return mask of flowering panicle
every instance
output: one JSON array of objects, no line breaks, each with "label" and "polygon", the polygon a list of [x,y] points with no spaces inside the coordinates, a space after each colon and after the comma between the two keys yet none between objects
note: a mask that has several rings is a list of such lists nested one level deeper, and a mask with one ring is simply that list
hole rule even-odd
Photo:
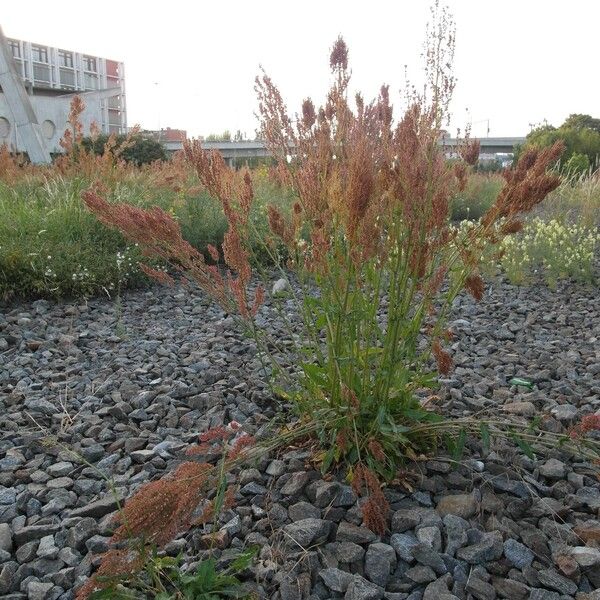
[{"label": "flowering panicle", "polygon": [[[187,161],[194,169],[200,181],[211,194],[220,201],[228,224],[222,247],[224,262],[237,277],[228,277],[227,282],[239,312],[244,319],[250,318],[257,309],[255,296],[254,305],[249,306],[247,288],[251,278],[250,255],[248,237],[248,222],[254,194],[252,180],[247,169],[238,174],[227,166],[219,152],[203,150],[200,140],[184,141],[184,154]],[[216,254],[211,250],[213,260]]]},{"label": "flowering panicle", "polygon": [[380,481],[376,474],[362,463],[358,463],[352,474],[352,490],[359,496],[366,496],[367,499],[361,507],[364,522],[367,527],[379,535],[383,535],[387,528],[387,517],[390,509],[389,504],[383,493]]},{"label": "flowering panicle", "polygon": [[[203,255],[182,238],[180,225],[167,213],[158,207],[147,209],[125,204],[111,204],[90,189],[82,194],[85,204],[104,224],[121,230],[129,240],[140,245],[146,254],[163,259],[168,262],[176,269],[194,280],[203,290],[207,292],[226,310],[231,310],[233,306],[232,295],[216,268],[206,265]],[[164,274],[147,267],[146,272],[162,281],[167,281]]]},{"label": "flowering panicle", "polygon": [[453,362],[450,356],[447,351],[443,349],[441,344],[439,340],[435,339],[432,344],[432,352],[437,364],[438,369],[441,374],[448,374],[451,370],[453,366]]},{"label": "flowering panicle", "polygon": [[513,219],[522,213],[529,212],[543,200],[548,194],[559,186],[561,180],[559,175],[548,171],[559,159],[564,149],[564,144],[559,141],[552,146],[543,149],[535,148],[527,149],[519,159],[516,166],[503,172],[506,184],[500,192],[494,204],[485,214],[482,219],[483,226],[488,227],[500,218]]},{"label": "flowering panicle", "polygon": [[468,292],[478,301],[482,299],[485,288],[483,280],[479,274],[472,274],[467,277],[465,281],[465,287]]},{"label": "flowering panicle", "polygon": [[468,165],[474,166],[477,162],[479,158],[480,150],[480,144],[479,140],[471,140],[467,139],[463,145],[459,147],[459,153],[464,162]]},{"label": "flowering panicle", "polygon": [[163,545],[175,537],[179,532],[189,528],[192,515],[202,498],[203,486],[206,482],[210,467],[207,463],[184,462],[172,473],[162,479],[144,484],[125,504],[119,516],[121,524],[115,531],[112,538],[113,543],[136,537],[142,538],[148,542]]},{"label": "flowering panicle", "polygon": [[80,146],[83,138],[83,127],[80,118],[85,108],[85,104],[80,96],[76,94],[73,98],[70,105],[70,109],[67,120],[71,128],[66,129],[59,143],[59,144],[68,154],[72,152],[74,148]]},{"label": "flowering panicle", "polygon": [[[143,559],[139,552],[131,549],[112,549],[102,555],[100,565],[94,575],[88,579],[82,587],[77,591],[76,600],[87,600],[93,593],[106,587],[110,580],[135,573],[143,567]],[[107,578],[107,582],[102,580]]]},{"label": "flowering panicle", "polygon": [[583,416],[580,422],[573,426],[569,432],[570,438],[577,440],[582,438],[590,432],[595,431],[600,431],[600,414],[591,414]]}]

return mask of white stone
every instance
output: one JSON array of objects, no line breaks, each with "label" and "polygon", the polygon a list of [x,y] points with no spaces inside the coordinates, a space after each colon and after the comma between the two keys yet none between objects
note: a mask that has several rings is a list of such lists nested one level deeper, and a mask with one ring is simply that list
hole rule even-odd
[{"label": "white stone", "polygon": [[282,278],[280,278],[273,284],[272,293],[273,297],[284,292],[288,287],[288,283],[286,279]]}]

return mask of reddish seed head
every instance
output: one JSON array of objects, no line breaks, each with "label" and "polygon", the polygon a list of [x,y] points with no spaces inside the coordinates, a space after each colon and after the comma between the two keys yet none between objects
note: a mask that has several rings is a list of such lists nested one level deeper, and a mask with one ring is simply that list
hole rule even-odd
[{"label": "reddish seed head", "polygon": [[348,65],[348,49],[346,44],[342,37],[339,36],[333,46],[330,56],[330,65],[332,72],[346,70]]},{"label": "reddish seed head", "polygon": [[449,354],[442,347],[439,340],[435,340],[432,345],[432,352],[437,363],[438,371],[442,374],[446,375],[450,372],[453,366],[453,362]]},{"label": "reddish seed head", "polygon": [[313,126],[316,121],[316,114],[314,106],[310,98],[308,98],[303,101],[302,108],[302,122],[305,128],[309,129]]},{"label": "reddish seed head", "polygon": [[470,294],[478,301],[482,299],[485,287],[483,280],[480,275],[476,274],[477,275],[471,275],[467,277],[465,283],[465,287]]}]

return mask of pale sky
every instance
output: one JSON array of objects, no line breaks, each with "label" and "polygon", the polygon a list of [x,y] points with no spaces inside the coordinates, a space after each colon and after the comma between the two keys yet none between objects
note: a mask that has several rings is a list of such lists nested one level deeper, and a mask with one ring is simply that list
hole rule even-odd
[{"label": "pale sky", "polygon": [[[399,105],[405,64],[416,81],[421,67],[420,54],[429,12],[427,0],[258,0],[223,0],[215,2],[196,0],[104,0],[92,3],[70,0],[11,2],[3,0],[0,21],[6,36],[124,61],[125,65],[128,123],[150,129],[167,126],[186,129],[191,136],[240,130],[252,137],[256,127],[253,82],[260,65],[271,75],[294,113],[306,95],[319,104],[329,83],[329,48],[340,33],[349,46],[354,88],[361,90],[367,99],[373,98],[382,83],[390,84],[392,100]],[[472,120],[473,135],[486,136],[488,118],[491,136],[526,136],[531,124],[546,120],[558,126],[569,113],[587,113],[600,118],[600,77],[598,73],[600,0],[446,0],[457,24],[455,73],[458,80],[452,108],[454,128]]]}]

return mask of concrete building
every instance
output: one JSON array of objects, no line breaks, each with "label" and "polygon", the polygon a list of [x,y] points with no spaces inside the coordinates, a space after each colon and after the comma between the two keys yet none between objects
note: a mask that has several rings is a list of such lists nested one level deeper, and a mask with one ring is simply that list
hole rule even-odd
[{"label": "concrete building", "polygon": [[124,66],[122,62],[55,47],[4,37],[0,28],[0,144],[7,144],[11,150],[28,153],[32,162],[47,162],[51,153],[60,152],[59,141],[65,131],[71,101],[74,95],[81,95],[86,107],[81,119],[86,134],[92,123],[96,122],[103,133],[127,133]]},{"label": "concrete building", "polygon": [[187,131],[179,129],[173,129],[169,127],[158,130],[142,130],[140,133],[161,143],[168,155],[172,155],[173,153],[181,150],[183,146],[183,142],[187,139]]}]

